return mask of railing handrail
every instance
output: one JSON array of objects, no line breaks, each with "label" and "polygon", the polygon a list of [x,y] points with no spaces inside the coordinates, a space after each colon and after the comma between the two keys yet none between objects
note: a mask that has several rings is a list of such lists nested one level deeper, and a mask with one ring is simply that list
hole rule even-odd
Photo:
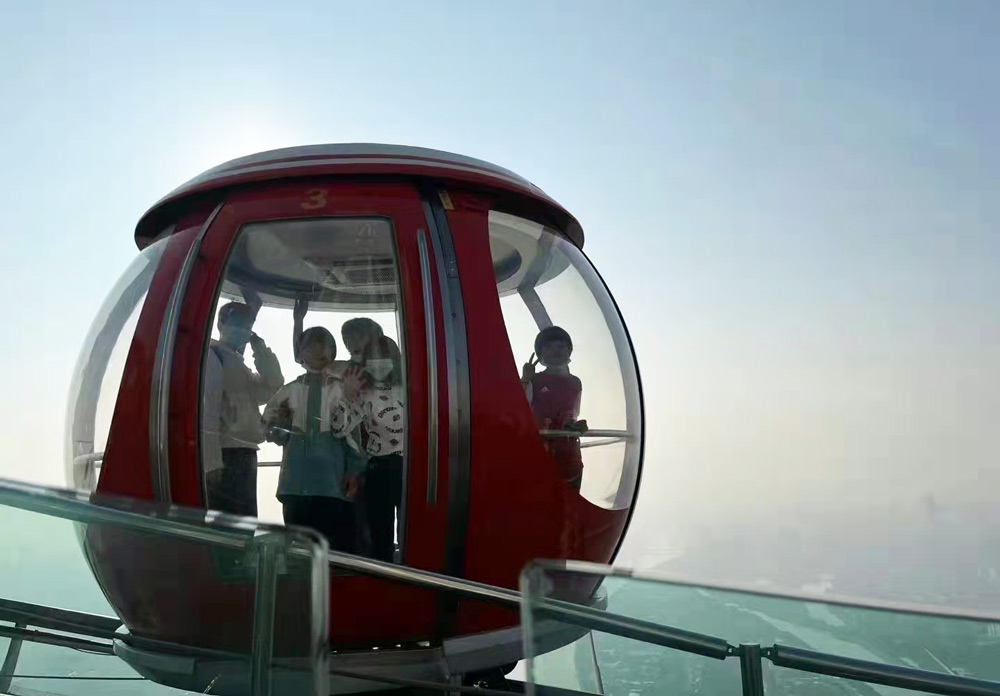
[{"label": "railing handrail", "polygon": [[[219,514],[217,518],[233,525],[228,529],[193,519],[189,521],[148,513],[137,512],[88,500],[72,492],[59,492],[18,482],[0,479],[0,505],[43,514],[80,523],[108,524],[190,540],[206,542],[229,548],[244,548],[257,531],[280,531],[289,529],[281,526],[261,525],[245,522],[246,518]],[[127,499],[114,499],[109,496],[102,500],[108,503],[114,502],[126,505]],[[181,509],[170,507],[173,512]],[[245,525],[241,530],[237,525]]]},{"label": "railing handrail", "polygon": [[99,451],[80,455],[75,457],[73,461],[73,465],[80,466],[92,463],[103,463],[104,451]]},{"label": "railing handrail", "polygon": [[0,620],[14,624],[23,623],[31,626],[66,632],[75,632],[95,637],[112,638],[122,625],[122,621],[116,617],[95,614],[0,598]]},{"label": "railing handrail", "polygon": [[657,623],[620,615],[569,602],[549,599],[536,602],[527,599],[530,608],[548,618],[555,618],[570,624],[660,646],[722,660],[734,654],[738,650],[724,639],[708,635],[665,626]]},{"label": "railing handrail", "polygon": [[995,696],[1000,693],[1000,682],[991,681],[920,669],[879,663],[782,645],[775,645],[762,651],[775,666],[824,675],[947,696]]},{"label": "railing handrail", "polygon": [[518,591],[424,570],[389,562],[372,559],[339,552],[331,551],[328,557],[332,566],[380,578],[394,580],[420,587],[451,593],[461,596],[508,606],[515,609],[520,607],[521,595]]},{"label": "railing handrail", "polygon": [[608,429],[592,429],[584,430],[562,429],[540,429],[539,434],[544,437],[586,438],[613,438],[623,440],[636,437],[635,434],[626,430]]}]

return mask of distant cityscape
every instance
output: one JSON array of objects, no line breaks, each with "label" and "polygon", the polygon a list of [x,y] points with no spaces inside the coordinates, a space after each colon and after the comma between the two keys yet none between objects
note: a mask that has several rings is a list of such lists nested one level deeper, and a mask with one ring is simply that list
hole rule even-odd
[{"label": "distant cityscape", "polygon": [[811,593],[828,592],[842,596],[949,607],[1000,618],[1000,510],[992,505],[945,507],[927,498],[919,508],[840,517],[834,525],[822,518],[802,516],[770,523],[720,525],[701,542],[672,547],[666,544],[638,555],[637,569],[718,584],[754,585],[769,589]]}]

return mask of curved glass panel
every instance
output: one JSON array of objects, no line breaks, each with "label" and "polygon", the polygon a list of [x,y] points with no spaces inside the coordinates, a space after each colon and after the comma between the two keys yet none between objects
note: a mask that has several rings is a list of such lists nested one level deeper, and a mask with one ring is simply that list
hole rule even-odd
[{"label": "curved glass panel", "polygon": [[387,561],[400,559],[404,532],[403,493],[406,447],[404,359],[400,349],[401,307],[392,223],[385,217],[326,217],[246,223],[239,231],[226,267],[214,317],[213,338],[206,353],[202,419],[202,461],[210,509],[316,528],[328,537],[332,549],[359,553]]},{"label": "curved glass panel", "polygon": [[[552,688],[620,696],[639,694],[754,694],[810,696],[901,696],[916,692],[947,694],[1000,694],[1000,662],[996,658],[999,632],[996,613],[966,611],[949,614],[938,609],[902,604],[880,606],[817,595],[780,595],[642,577],[606,566],[570,562],[559,567],[542,563],[529,565],[521,576],[522,622],[530,693],[546,693]],[[566,648],[552,637],[575,635],[582,636]]]},{"label": "curved glass panel", "polygon": [[329,694],[326,638],[329,615],[328,549],[318,534],[232,519],[206,519],[205,512],[151,504],[131,499],[84,495],[34,486],[0,482],[0,528],[20,531],[4,537],[4,554],[0,555],[0,693],[63,696],[106,694],[113,696],[149,696],[163,694],[295,694],[321,696]]},{"label": "curved glass panel", "polygon": [[87,335],[76,366],[69,394],[66,430],[66,466],[67,484],[78,491],[91,492],[96,488],[102,459],[125,364],[140,314],[155,271],[169,240],[169,234],[141,252],[125,271],[111,290],[101,307]]},{"label": "curved glass panel", "polygon": [[502,312],[515,361],[514,369],[520,376],[546,448],[565,477],[579,487],[581,495],[593,504],[610,509],[627,508],[632,502],[640,462],[642,423],[639,389],[634,359],[621,319],[602,281],[581,251],[558,233],[532,221],[492,210],[489,215],[490,247]]}]

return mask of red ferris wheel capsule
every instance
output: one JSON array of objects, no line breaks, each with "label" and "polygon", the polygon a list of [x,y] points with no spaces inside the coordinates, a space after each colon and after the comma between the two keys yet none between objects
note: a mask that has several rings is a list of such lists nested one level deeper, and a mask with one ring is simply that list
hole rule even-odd
[{"label": "red ferris wheel capsule", "polygon": [[[480,160],[428,149],[379,145],[321,145],[272,151],[237,159],[205,172],[162,199],[141,218],[134,234],[140,253],[113,289],[86,340],[70,397],[67,451],[68,480],[74,488],[283,521],[317,529],[334,549],[514,590],[523,565],[537,558],[611,562],[623,537],[639,484],[643,436],[642,402],[636,360],[618,307],[583,251],[583,229],[570,213],[521,176]],[[332,574],[330,646],[342,650],[428,641],[431,646],[478,633],[499,646],[517,644],[515,612],[470,601],[443,601],[430,590],[395,586],[385,579]],[[128,593],[143,585],[137,574],[131,583],[104,584],[104,590],[133,634],[166,641],[195,632],[184,594],[137,605]],[[89,556],[99,579],[141,568],[143,549],[109,545]],[[196,584],[205,595],[227,591],[207,566]]]}]

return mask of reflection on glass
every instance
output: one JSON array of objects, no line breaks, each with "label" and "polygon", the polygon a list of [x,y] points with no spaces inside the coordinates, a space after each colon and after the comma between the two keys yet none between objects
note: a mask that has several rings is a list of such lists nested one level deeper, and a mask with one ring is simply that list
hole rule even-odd
[{"label": "reflection on glass", "polygon": [[10,639],[0,646],[0,664],[8,664],[5,692],[67,694],[100,693],[143,694],[174,693],[176,689],[225,694],[249,693],[252,687],[268,686],[272,693],[326,694],[327,550],[319,536],[272,527],[204,520],[202,515],[130,501],[88,499],[47,489],[8,483],[0,485],[0,530],[7,530],[0,559],[0,635]]},{"label": "reflection on glass", "polygon": [[[891,683],[874,684],[806,671],[799,665],[775,666],[766,655],[767,647],[808,650],[829,657],[832,665],[844,657],[872,667],[889,666],[934,679],[942,676],[988,680],[985,689],[1000,692],[1000,624],[984,619],[939,616],[900,610],[863,607],[828,601],[785,597],[672,583],[652,579],[611,575],[609,568],[569,563],[569,570],[535,564],[522,574],[523,614],[529,679],[540,685],[595,692],[593,684],[583,639],[574,645],[573,659],[552,650],[546,634],[574,627],[592,636],[599,680],[605,694],[740,693],[740,645],[756,644],[766,651],[762,666],[764,693],[810,696],[905,693]],[[661,628],[694,642],[688,646],[660,644],[656,630]],[[723,647],[721,655],[694,652],[698,640],[710,646],[713,640]],[[558,608],[595,607],[595,611],[560,614]]]},{"label": "reflection on glass", "polygon": [[202,428],[203,465],[210,508],[315,528],[326,536],[332,549],[372,556],[386,561],[398,560],[406,436],[404,367],[399,334],[400,302],[391,223],[385,218],[322,218],[248,223],[238,233],[216,309],[215,331],[206,359]]},{"label": "reflection on glass", "polygon": [[594,631],[588,633],[566,645],[554,648],[544,654],[544,659],[535,658],[532,664],[533,671],[532,681],[533,685],[541,685],[592,694],[601,694],[605,693],[597,657]]},{"label": "reflection on glass", "polygon": [[169,239],[165,237],[141,252],[125,271],[109,293],[87,335],[75,370],[68,401],[66,436],[66,469],[68,486],[88,493],[95,489],[126,360],[146,295]]},{"label": "reflection on glass", "polygon": [[592,504],[613,509],[629,507],[634,490],[639,462],[642,428],[637,375],[626,333],[607,290],[581,251],[561,235],[536,223],[492,210],[489,216],[490,246],[502,313],[515,362],[514,368],[520,376],[545,449],[563,478]]},{"label": "reflection on glass", "polygon": [[16,671],[11,680],[10,693],[39,694],[57,696],[88,696],[97,693],[113,696],[139,696],[163,694],[181,695],[189,692],[156,683],[145,678],[113,654],[88,652],[68,647],[26,642],[21,645],[16,666]]}]

